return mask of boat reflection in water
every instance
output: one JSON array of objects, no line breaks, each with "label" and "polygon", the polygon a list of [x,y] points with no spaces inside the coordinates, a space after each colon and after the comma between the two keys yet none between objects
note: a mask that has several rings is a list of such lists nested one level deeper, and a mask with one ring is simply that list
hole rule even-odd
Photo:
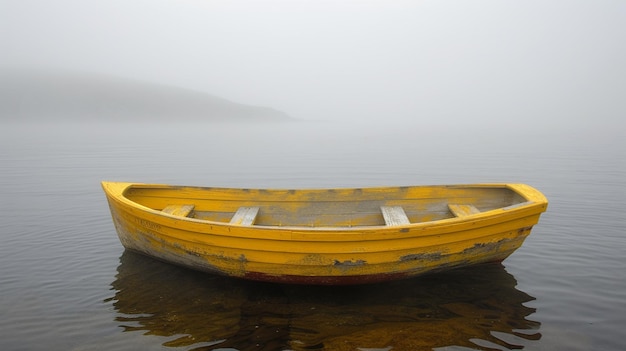
[{"label": "boat reflection in water", "polygon": [[428,350],[447,347],[446,350],[471,348],[481,350],[524,348],[540,338],[538,322],[527,319],[536,309],[523,305],[535,298],[516,289],[516,279],[500,264],[490,264],[464,268],[402,281],[381,284],[340,287],[286,285],[250,282],[186,270],[127,251],[121,256],[116,279],[112,284],[116,295],[109,299],[117,312],[116,320],[125,331],[166,337],[157,341],[166,346],[198,350],[226,349],[247,350],[355,350],[359,349]]}]

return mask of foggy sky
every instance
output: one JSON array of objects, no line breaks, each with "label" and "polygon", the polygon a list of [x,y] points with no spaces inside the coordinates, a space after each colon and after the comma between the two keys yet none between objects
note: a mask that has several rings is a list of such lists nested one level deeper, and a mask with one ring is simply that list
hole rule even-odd
[{"label": "foggy sky", "polygon": [[301,119],[390,121],[408,119],[429,123],[530,123],[555,126],[559,123],[619,124],[626,112],[626,0],[496,1],[218,1],[196,0],[160,1],[0,0],[0,68],[33,68],[64,69],[112,75],[201,91],[241,103],[272,107]]}]

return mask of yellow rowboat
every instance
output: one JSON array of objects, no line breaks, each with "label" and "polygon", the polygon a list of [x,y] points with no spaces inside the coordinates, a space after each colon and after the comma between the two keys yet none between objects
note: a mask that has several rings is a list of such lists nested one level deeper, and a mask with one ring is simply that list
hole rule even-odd
[{"label": "yellow rowboat", "polygon": [[524,184],[494,184],[290,190],[286,189],[242,189],[190,187],[112,182],[102,182],[119,238],[124,247],[162,260],[202,271],[254,280],[287,283],[340,285],[377,282],[403,278],[456,267],[503,260],[520,247],[547,207],[547,199],[536,189]]}]

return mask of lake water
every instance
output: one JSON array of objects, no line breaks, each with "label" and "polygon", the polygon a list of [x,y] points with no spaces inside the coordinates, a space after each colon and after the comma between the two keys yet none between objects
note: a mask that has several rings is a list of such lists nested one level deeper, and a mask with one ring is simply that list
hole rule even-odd
[{"label": "lake water", "polygon": [[[502,128],[477,130],[422,126],[417,123],[398,127],[311,122],[264,125],[241,124],[148,126],[138,125],[2,125],[0,132],[0,349],[5,350],[388,350],[624,350],[626,319],[626,146],[622,128],[585,130]],[[125,251],[118,240],[99,181],[110,180],[232,187],[339,187],[490,182],[524,182],[541,190],[550,200],[549,208],[523,246],[502,264],[486,265],[384,284],[348,287],[311,287],[252,283],[190,271]]]}]

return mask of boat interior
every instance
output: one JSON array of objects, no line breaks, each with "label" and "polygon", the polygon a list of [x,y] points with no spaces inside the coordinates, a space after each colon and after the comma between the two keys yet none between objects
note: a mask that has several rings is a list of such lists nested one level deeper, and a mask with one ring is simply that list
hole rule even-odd
[{"label": "boat interior", "polygon": [[507,187],[407,187],[340,189],[283,190],[241,189],[178,187],[158,187],[132,186],[123,195],[128,199],[146,207],[172,215],[245,226],[353,227],[358,226],[396,226],[466,216],[499,208],[515,206],[525,203],[526,199]]}]

